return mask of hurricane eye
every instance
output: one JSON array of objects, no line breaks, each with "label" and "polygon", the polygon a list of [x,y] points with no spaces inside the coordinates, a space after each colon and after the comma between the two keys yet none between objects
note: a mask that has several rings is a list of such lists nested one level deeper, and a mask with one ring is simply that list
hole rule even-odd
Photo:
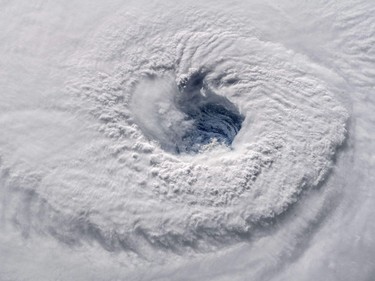
[{"label": "hurricane eye", "polygon": [[[204,150],[206,146],[213,143],[230,147],[241,128],[245,118],[239,111],[237,107],[227,98],[216,93],[209,88],[205,82],[205,74],[198,72],[182,79],[177,85],[172,77],[155,78],[155,79],[142,83],[135,92],[132,105],[136,121],[146,137],[159,143],[161,148],[167,151],[175,154],[186,153],[198,153]],[[139,110],[143,108],[146,110]]]},{"label": "hurricane eye", "polygon": [[181,143],[177,146],[179,151],[192,152],[198,152],[202,146],[206,145],[214,141],[225,145],[230,146],[240,129],[244,120],[244,116],[240,114],[238,108],[226,98],[218,95],[204,86],[204,76],[196,74],[191,76],[191,81],[186,81],[187,87],[179,87],[180,91],[177,101],[178,108],[186,115],[188,120],[192,120],[192,126],[182,137]]}]

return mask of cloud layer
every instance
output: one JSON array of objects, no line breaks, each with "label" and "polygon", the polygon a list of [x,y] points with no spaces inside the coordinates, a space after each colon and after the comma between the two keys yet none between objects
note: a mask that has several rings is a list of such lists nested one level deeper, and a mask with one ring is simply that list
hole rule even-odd
[{"label": "cloud layer", "polygon": [[[375,19],[371,13],[375,8],[371,2],[331,4],[317,3],[301,6],[284,1],[279,4],[251,1],[247,3],[194,3],[177,5],[173,2],[138,3],[113,1],[105,5],[94,4],[86,15],[79,14],[88,7],[54,3],[30,5],[16,2],[3,5],[13,23],[1,34],[7,43],[0,46],[1,70],[0,122],[3,129],[0,138],[0,208],[1,214],[0,245],[2,250],[0,276],[10,279],[44,280],[77,278],[91,280],[237,280],[313,280],[319,278],[334,280],[366,280],[373,272],[373,235],[374,228],[367,220],[373,212],[371,191],[373,160],[370,155],[373,128],[371,118],[375,103],[370,94],[375,85],[371,78],[374,61]],[[354,265],[348,274],[346,266],[354,263],[362,264],[363,270]],[[59,258],[51,256],[54,248]],[[38,41],[38,32],[44,36]]]}]

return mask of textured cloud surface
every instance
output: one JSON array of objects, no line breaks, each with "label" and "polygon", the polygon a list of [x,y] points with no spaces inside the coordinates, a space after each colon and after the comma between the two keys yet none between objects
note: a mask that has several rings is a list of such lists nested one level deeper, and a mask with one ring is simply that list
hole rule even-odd
[{"label": "textured cloud surface", "polygon": [[290,1],[204,2],[177,3],[173,1],[115,1],[81,1],[77,3],[34,1],[1,2],[0,86],[0,280],[371,280],[375,273],[375,226],[371,219],[375,210],[373,198],[374,143],[375,81],[375,5],[370,1],[356,1],[300,3]]}]

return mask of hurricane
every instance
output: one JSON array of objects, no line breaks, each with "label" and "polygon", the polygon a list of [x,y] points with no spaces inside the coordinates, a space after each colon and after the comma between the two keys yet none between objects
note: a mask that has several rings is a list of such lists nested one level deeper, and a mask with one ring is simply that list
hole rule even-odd
[{"label": "hurricane", "polygon": [[15,1],[1,1],[0,93],[0,280],[278,280],[372,280],[375,275],[374,176],[375,48],[375,4],[365,0],[333,2],[259,1],[142,1]]}]

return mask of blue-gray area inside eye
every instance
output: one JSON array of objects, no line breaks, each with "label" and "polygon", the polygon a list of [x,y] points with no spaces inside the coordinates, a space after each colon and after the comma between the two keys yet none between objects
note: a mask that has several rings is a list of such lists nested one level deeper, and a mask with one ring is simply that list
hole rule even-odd
[{"label": "blue-gray area inside eye", "polygon": [[204,74],[194,74],[188,79],[184,80],[179,86],[180,94],[177,98],[176,103],[181,111],[185,114],[187,119],[193,122],[192,126],[182,137],[181,143],[176,143],[176,153],[187,152],[198,152],[202,146],[210,143],[214,140],[222,144],[230,146],[238,132],[240,131],[244,117],[239,111],[237,107],[226,98],[216,94],[204,85]]}]

